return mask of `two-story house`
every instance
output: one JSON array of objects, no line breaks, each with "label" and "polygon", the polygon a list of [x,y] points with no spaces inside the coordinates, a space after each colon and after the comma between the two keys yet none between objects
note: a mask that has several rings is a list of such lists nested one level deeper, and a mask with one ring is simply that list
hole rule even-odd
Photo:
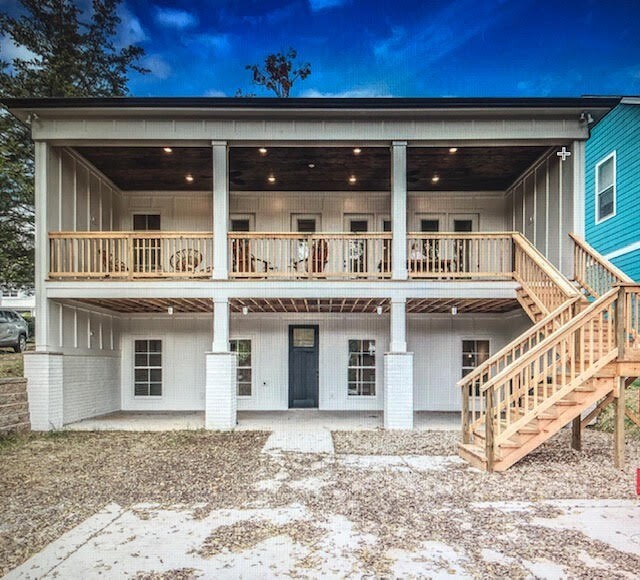
[{"label": "two-story house", "polygon": [[640,280],[640,212],[638,206],[640,202],[640,97],[623,97],[620,102],[593,130],[586,147],[586,200],[585,207],[586,239],[594,248],[636,281]]},{"label": "two-story house", "polygon": [[[605,98],[515,99],[324,99],[99,98],[11,100],[5,105],[30,127],[36,147],[37,349],[26,361],[32,426],[44,430],[114,411],[203,411],[207,429],[233,429],[240,410],[264,411],[300,408],[354,411],[383,410],[385,428],[412,428],[415,410],[463,410],[464,453],[490,468],[507,468],[509,450],[527,453],[541,437],[523,447],[528,423],[552,414],[551,406],[565,406],[545,435],[576,417],[576,412],[613,389],[613,379],[566,406],[567,396],[614,359],[611,327],[598,334],[614,305],[609,266],[583,245],[585,143],[591,127],[618,102]],[[580,343],[576,334],[590,330],[600,342],[586,354],[547,345],[533,373],[527,351],[547,344],[556,329],[567,330],[558,340]],[[557,378],[571,360],[573,374]],[[588,307],[586,292],[599,299]],[[590,287],[570,282],[576,276]]]}]

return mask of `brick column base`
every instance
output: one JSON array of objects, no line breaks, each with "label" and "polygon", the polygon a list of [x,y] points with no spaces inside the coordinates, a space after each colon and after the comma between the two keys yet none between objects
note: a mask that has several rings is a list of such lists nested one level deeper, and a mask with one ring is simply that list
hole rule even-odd
[{"label": "brick column base", "polygon": [[35,431],[45,431],[62,428],[63,424],[63,363],[62,354],[47,352],[33,352],[24,354],[24,373],[28,382],[27,386],[31,427]]},{"label": "brick column base", "polygon": [[413,415],[414,411],[413,392],[413,353],[385,353],[384,358],[384,429],[413,429]]},{"label": "brick column base", "polygon": [[205,417],[205,429],[228,430],[235,428],[237,419],[237,396],[236,392],[237,378],[237,357],[235,353],[226,352],[222,353],[206,353]]}]

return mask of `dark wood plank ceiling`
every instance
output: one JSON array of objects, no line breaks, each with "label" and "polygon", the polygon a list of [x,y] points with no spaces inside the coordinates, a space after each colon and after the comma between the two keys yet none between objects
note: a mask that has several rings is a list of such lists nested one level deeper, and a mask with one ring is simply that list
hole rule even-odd
[{"label": "dark wood plank ceiling", "polygon": [[[255,147],[231,147],[229,155],[230,187],[232,191],[390,191],[390,151],[383,147],[363,147],[358,155],[351,147],[269,147],[264,155]],[[482,191],[504,190],[545,151],[545,147],[480,147],[458,148],[454,154],[448,148],[428,148],[412,147],[408,149],[407,169],[408,187],[409,191]],[[212,167],[211,149],[204,147],[186,148],[177,146],[168,154],[161,147],[79,147],[78,152],[107,176],[122,190],[197,191],[212,189]],[[193,181],[186,181],[186,175],[193,176]],[[275,182],[269,182],[269,176],[274,176]]]}]

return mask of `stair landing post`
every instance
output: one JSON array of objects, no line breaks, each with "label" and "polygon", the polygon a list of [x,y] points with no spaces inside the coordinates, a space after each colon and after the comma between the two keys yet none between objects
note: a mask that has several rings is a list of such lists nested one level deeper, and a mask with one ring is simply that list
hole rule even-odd
[{"label": "stair landing post", "polygon": [[579,414],[572,422],[572,438],[571,447],[577,451],[581,451],[582,437],[582,429],[581,424],[582,418]]},{"label": "stair landing post", "polygon": [[625,384],[626,382],[624,377],[616,377],[617,384],[614,392],[617,396],[614,400],[614,463],[615,467],[620,468],[624,467],[625,459],[625,438],[624,434],[625,422]]}]

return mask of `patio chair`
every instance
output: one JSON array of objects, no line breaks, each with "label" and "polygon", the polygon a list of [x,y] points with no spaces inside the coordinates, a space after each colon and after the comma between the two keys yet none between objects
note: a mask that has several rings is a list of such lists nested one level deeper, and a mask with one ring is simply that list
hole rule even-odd
[{"label": "patio chair", "polygon": [[115,258],[113,254],[103,250],[98,250],[98,255],[100,256],[104,273],[107,278],[111,273],[125,272],[129,271],[125,263]]},{"label": "patio chair", "polygon": [[199,251],[192,248],[188,248],[179,250],[171,256],[169,263],[171,270],[175,272],[194,272],[198,268],[202,261],[202,253]]}]

